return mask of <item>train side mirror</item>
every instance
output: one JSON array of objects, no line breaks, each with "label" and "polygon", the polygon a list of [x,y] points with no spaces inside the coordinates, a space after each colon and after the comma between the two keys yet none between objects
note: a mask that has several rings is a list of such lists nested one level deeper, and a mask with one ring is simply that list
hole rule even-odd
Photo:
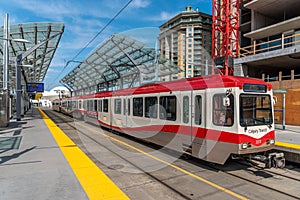
[{"label": "train side mirror", "polygon": [[223,106],[226,107],[230,106],[230,98],[226,96],[226,97],[223,98]]}]

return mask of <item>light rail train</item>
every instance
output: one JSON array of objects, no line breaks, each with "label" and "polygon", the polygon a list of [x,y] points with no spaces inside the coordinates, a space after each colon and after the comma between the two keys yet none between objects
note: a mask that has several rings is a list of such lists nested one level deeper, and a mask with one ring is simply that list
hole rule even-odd
[{"label": "light rail train", "polygon": [[230,158],[243,158],[260,160],[266,163],[266,167],[284,167],[285,162],[283,153],[276,153],[264,154],[269,150],[273,149],[275,144],[273,97],[271,85],[259,79],[218,75],[212,75],[159,83],[149,84],[138,87],[113,91],[100,92],[89,95],[53,100],[53,109],[83,120],[91,122],[114,130],[121,131],[129,135],[178,151],[182,151],[196,157],[214,163],[223,164]]}]

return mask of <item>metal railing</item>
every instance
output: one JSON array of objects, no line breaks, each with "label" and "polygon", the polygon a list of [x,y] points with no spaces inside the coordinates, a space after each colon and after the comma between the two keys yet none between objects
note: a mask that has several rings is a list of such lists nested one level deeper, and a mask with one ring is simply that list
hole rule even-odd
[{"label": "metal railing", "polygon": [[279,74],[278,76],[271,77],[270,78],[268,74],[266,77],[263,77],[263,80],[267,82],[277,81],[292,80],[296,79],[300,79],[300,74],[293,75],[295,74],[287,75],[283,75]]},{"label": "metal railing", "polygon": [[295,34],[287,36],[282,35],[282,37],[274,40],[272,40],[265,42],[257,43],[254,39],[253,45],[248,46],[244,47],[240,47],[239,52],[239,57],[243,57],[267,52],[286,48],[300,44],[300,33],[296,33],[298,34]]}]

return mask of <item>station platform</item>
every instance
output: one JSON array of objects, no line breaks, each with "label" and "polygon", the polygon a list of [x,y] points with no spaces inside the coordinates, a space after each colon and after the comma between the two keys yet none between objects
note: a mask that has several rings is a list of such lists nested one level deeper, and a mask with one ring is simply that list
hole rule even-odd
[{"label": "station platform", "polygon": [[36,108],[27,112],[24,118],[20,121],[11,120],[9,126],[5,128],[0,128],[0,200],[23,199],[72,199],[76,200],[89,199],[130,199],[68,138],[65,135],[55,124]]},{"label": "station platform", "polygon": [[[129,199],[87,156],[45,115],[36,108],[34,108],[27,112],[24,118],[20,121],[11,120],[9,126],[5,128],[0,128],[0,192],[1,200],[20,199],[72,199],[76,200],[89,199]],[[286,130],[280,130],[276,129],[276,148],[285,152],[290,152],[299,157],[300,153],[300,127],[296,126],[286,126]]]},{"label": "station platform", "polygon": [[300,164],[300,126],[296,126],[286,125],[285,130],[280,129],[276,129],[275,132],[276,142],[275,144],[278,151],[284,152],[286,160],[292,162]]}]

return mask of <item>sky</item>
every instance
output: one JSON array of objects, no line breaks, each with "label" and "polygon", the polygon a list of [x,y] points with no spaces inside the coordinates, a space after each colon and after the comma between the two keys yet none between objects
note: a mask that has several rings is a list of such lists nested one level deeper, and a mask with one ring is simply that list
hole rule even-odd
[{"label": "sky", "polygon": [[[212,0],[83,0],[0,0],[0,21],[4,22],[5,13],[9,13],[9,24],[16,24],[34,22],[63,22],[65,26],[65,30],[63,34],[58,47],[48,70],[44,80],[45,86],[45,90],[50,90],[56,86],[61,85],[59,81],[78,64],[73,62],[66,66],[66,63],[70,60],[82,61],[98,46],[113,34],[118,33],[129,35],[153,47],[159,31],[158,27],[182,11],[184,11],[186,6],[191,6],[194,10],[198,8],[200,12],[211,14]],[[130,3],[91,44],[90,42],[125,5]],[[90,43],[88,47],[84,48],[88,43]],[[147,37],[144,36],[147,31]]]}]

